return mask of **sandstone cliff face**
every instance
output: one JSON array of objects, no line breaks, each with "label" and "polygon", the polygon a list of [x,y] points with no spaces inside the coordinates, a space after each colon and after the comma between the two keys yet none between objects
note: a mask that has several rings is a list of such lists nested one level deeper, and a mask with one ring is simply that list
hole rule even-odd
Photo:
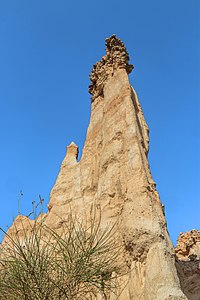
[{"label": "sandstone cliff face", "polygon": [[191,300],[200,300],[200,230],[192,230],[185,233],[181,233],[178,239],[177,245],[175,249],[176,257],[176,265],[182,289],[187,296]]},{"label": "sandstone cliff face", "polygon": [[172,244],[167,231],[165,218],[159,196],[150,172],[147,158],[149,141],[148,130],[136,93],[129,83],[128,75],[134,67],[129,64],[129,58],[124,44],[115,36],[111,36],[106,42],[106,54],[99,63],[95,65],[90,76],[91,82],[89,89],[92,96],[91,111],[91,116],[81,160],[77,162],[78,148],[73,142],[67,148],[67,154],[63,161],[55,184],[51,192],[48,208],[49,212],[44,218],[45,224],[59,230],[62,221],[66,219],[70,211],[82,218],[88,214],[92,204],[101,209],[103,226],[117,222],[119,228],[118,232],[119,240],[124,246],[124,260],[130,271],[120,279],[125,285],[117,291],[118,297],[112,294],[109,300],[173,300],[188,299],[181,290],[176,268]]},{"label": "sandstone cliff face", "polygon": [[141,299],[145,300],[186,299],[181,290],[174,263],[173,248],[167,232],[164,212],[150,172],[147,158],[148,148],[148,129],[136,93],[129,83],[128,74],[133,68],[128,62],[128,55],[123,43],[114,36],[106,40],[106,55],[94,67],[91,74],[91,84],[89,88],[92,98],[91,116],[81,160],[76,162],[78,147],[73,143],[67,147],[67,154],[61,166],[60,172],[51,193],[49,205],[49,213],[46,219],[46,224],[55,228],[59,228],[60,218],[65,218],[70,209],[75,213],[81,215],[87,214],[91,204],[101,207],[103,224],[119,222],[119,233],[125,246],[126,253],[125,258],[131,271],[125,278],[127,285],[123,291],[119,291],[119,299],[128,300]]}]

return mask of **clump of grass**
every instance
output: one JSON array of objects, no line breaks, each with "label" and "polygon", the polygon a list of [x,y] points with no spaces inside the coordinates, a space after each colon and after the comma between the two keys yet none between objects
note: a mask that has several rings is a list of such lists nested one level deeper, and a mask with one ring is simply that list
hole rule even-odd
[{"label": "clump of grass", "polygon": [[14,222],[14,233],[10,234],[5,234],[5,244],[1,250],[0,259],[0,299],[16,300],[21,299],[33,300],[50,299],[54,299],[54,291],[55,289],[52,282],[51,277],[54,273],[55,255],[55,247],[51,241],[51,236],[43,242],[43,238],[42,236],[43,232],[42,223],[37,224],[37,220],[33,221],[29,220],[28,229],[25,225],[23,218],[20,223],[22,229],[20,232]]},{"label": "clump of grass", "polygon": [[67,221],[63,221],[59,233],[45,225],[41,219],[30,220],[26,218],[26,226],[25,219],[21,218],[20,223],[21,230],[20,231],[14,221],[14,230],[10,233],[5,233],[4,242],[0,254],[0,300],[38,300],[89,299],[89,297],[98,293],[102,294],[102,299],[107,299],[107,291],[114,290],[116,286],[113,274],[119,272],[122,267],[119,262],[120,261],[121,249],[118,245],[115,238],[115,226],[109,227],[102,229],[101,222],[101,217],[97,218],[95,213],[91,212],[90,217],[88,222],[80,222],[70,214]]}]

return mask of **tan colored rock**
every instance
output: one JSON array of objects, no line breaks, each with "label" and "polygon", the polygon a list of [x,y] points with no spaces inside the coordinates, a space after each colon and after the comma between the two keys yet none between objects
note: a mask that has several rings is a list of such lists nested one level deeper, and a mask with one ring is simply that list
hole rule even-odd
[{"label": "tan colored rock", "polygon": [[118,298],[122,300],[147,299],[157,300],[178,299],[187,299],[181,291],[173,257],[173,248],[167,232],[164,212],[150,172],[147,158],[149,137],[148,130],[136,93],[130,85],[127,73],[132,69],[128,62],[128,55],[122,42],[114,36],[107,40],[107,53],[100,62],[95,65],[91,74],[91,81],[90,92],[92,96],[92,105],[90,122],[81,160],[71,165],[65,164],[68,154],[64,160],[59,174],[51,193],[49,206],[50,210],[45,223],[50,226],[59,227],[59,218],[65,218],[70,209],[81,216],[87,215],[92,203],[101,207],[103,224],[119,222],[121,241],[125,246],[126,253],[125,258],[128,266],[132,271],[122,279],[127,285]]},{"label": "tan colored rock", "polygon": [[200,230],[192,230],[185,233],[181,233],[178,239],[177,245],[175,249],[176,257],[176,265],[182,289],[187,296],[189,300],[200,300]]},{"label": "tan colored rock", "polygon": [[91,73],[90,76],[91,83],[89,87],[89,92],[92,96],[92,101],[94,101],[98,96],[102,96],[104,91],[104,87],[106,82],[108,78],[112,76],[116,70],[120,69],[124,69],[126,70],[128,74],[132,71],[133,67],[134,66],[129,64],[129,57],[128,53],[124,44],[120,39],[115,36],[117,35],[112,35],[112,36],[106,39],[106,55],[102,57],[102,59],[94,65]]},{"label": "tan colored rock", "polygon": [[[16,240],[23,244],[23,243],[25,236],[27,237],[30,232],[32,232],[35,223],[34,220],[29,219],[27,216],[19,215],[15,218],[15,219],[12,225],[8,230],[3,240],[2,245],[4,248],[4,249],[12,247],[11,245],[14,245],[13,241],[15,240]],[[39,225],[43,223],[44,223],[46,217],[46,213],[43,213],[39,215],[37,219],[37,227],[41,226]],[[12,242],[11,240],[12,238],[13,240]]]},{"label": "tan colored rock", "polygon": [[180,233],[180,235],[178,238],[177,245],[175,249],[175,252],[178,259],[184,261],[190,261],[195,259],[195,258],[199,260],[200,258],[200,230],[191,230],[191,231],[184,233]]},{"label": "tan colored rock", "polygon": [[102,226],[118,223],[118,237],[124,248],[124,255],[123,259],[129,271],[126,275],[119,278],[120,286],[117,292],[118,296],[111,294],[110,299],[129,300],[182,300],[187,299],[181,290],[175,266],[173,247],[167,231],[165,218],[155,183],[152,178],[147,158],[149,141],[148,130],[136,93],[129,83],[128,75],[134,67],[129,64],[129,57],[123,43],[113,35],[106,42],[106,54],[99,63],[94,65],[91,75],[91,83],[89,90],[92,96],[91,111],[91,116],[81,160],[77,162],[78,147],[74,144],[69,145],[58,176],[50,195],[49,210],[44,222],[52,228],[59,230],[61,222],[66,219],[70,211],[82,219],[89,214],[91,204],[102,210]]}]

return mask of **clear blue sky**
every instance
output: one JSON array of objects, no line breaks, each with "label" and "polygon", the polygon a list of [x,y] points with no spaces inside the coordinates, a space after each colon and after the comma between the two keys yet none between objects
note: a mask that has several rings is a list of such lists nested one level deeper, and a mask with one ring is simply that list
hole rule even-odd
[{"label": "clear blue sky", "polygon": [[24,195],[21,201],[21,211],[25,214],[30,213],[32,200],[37,201],[39,193],[48,204],[49,193],[55,181],[62,160],[65,154],[65,148],[71,141],[75,141],[81,149],[84,143],[90,112],[90,95],[88,94],[89,76],[92,66],[105,52],[104,39],[114,33],[124,41],[130,55],[130,59],[135,68],[129,78],[137,92],[150,130],[150,152],[149,156],[151,168],[162,201],[165,205],[169,232],[174,243],[180,231],[185,231],[195,228],[200,228],[200,115],[199,98],[200,94],[199,83],[200,50],[199,29],[199,0],[170,0],[166,1],[154,0],[105,0],[98,1],[92,0],[79,1],[57,0],[7,0],[0,2],[0,170],[1,207],[0,212],[0,226],[4,228],[12,223],[12,216],[17,214],[17,200],[21,189]]}]

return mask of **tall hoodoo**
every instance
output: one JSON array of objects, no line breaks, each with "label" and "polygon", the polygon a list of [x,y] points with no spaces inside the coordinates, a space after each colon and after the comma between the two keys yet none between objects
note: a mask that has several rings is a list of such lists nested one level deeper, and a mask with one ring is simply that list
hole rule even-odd
[{"label": "tall hoodoo", "polygon": [[182,300],[187,299],[181,290],[174,259],[173,247],[168,234],[163,208],[150,171],[147,157],[149,140],[148,133],[148,128],[136,93],[130,84],[128,75],[134,67],[129,63],[129,57],[123,42],[113,34],[110,38],[106,39],[106,55],[98,62],[94,66],[90,76],[91,83],[88,90],[92,96],[91,115],[81,159],[77,162],[78,147],[73,143],[68,147],[67,155],[61,166],[60,172],[50,195],[49,210],[44,222],[49,226],[55,229],[59,229],[61,219],[65,219],[70,210],[81,217],[88,214],[92,204],[96,205],[101,208],[103,224],[112,224],[118,222],[119,226],[118,232],[119,242],[124,246],[124,255],[123,259],[129,270],[126,275],[119,278],[120,284],[115,296],[113,293],[109,299],[130,300]]},{"label": "tall hoodoo", "polygon": [[[186,299],[181,290],[175,267],[172,246],[166,227],[166,223],[162,205],[150,172],[147,158],[148,148],[148,129],[136,93],[129,83],[128,75],[134,67],[129,64],[129,57],[123,42],[113,34],[110,38],[106,39],[106,55],[98,62],[94,66],[90,76],[91,83],[88,90],[92,96],[91,111],[91,116],[81,160],[77,163],[69,165],[62,164],[60,172],[51,193],[49,207],[50,211],[46,219],[48,226],[59,227],[60,217],[65,218],[70,208],[80,216],[88,213],[90,206],[94,203],[101,207],[103,224],[119,222],[119,234],[125,249],[125,258],[130,271],[123,279],[127,284],[124,289],[118,291],[119,300],[165,300]],[[113,295],[110,299],[116,299]]]}]

